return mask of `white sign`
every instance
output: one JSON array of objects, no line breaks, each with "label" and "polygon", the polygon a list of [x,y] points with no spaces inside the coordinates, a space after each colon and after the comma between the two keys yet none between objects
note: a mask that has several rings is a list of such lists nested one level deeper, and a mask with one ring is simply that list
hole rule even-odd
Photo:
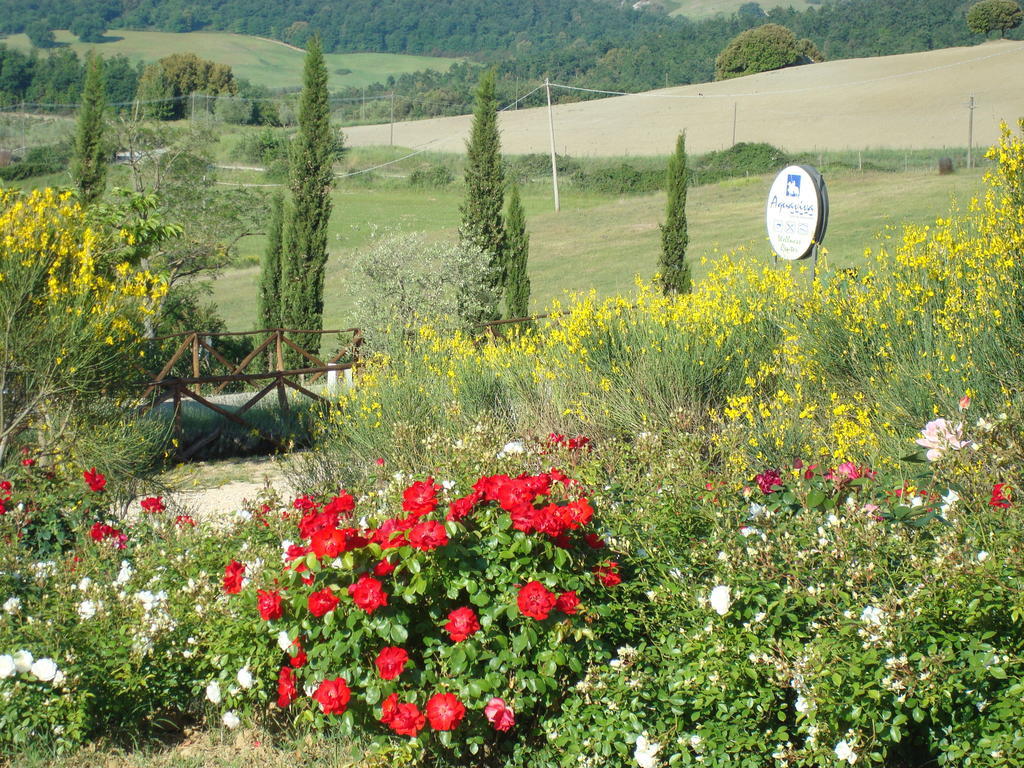
[{"label": "white sign", "polygon": [[810,254],[814,245],[820,242],[827,222],[828,206],[824,183],[817,171],[807,166],[791,165],[782,170],[774,180],[768,198],[766,213],[767,228],[770,242],[775,253],[782,259],[793,260],[804,258]]}]

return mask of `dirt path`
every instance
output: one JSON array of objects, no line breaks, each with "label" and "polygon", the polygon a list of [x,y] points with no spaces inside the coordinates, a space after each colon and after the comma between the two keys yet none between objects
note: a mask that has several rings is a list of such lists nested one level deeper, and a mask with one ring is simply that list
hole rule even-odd
[{"label": "dirt path", "polygon": [[241,459],[183,465],[164,474],[159,480],[168,486],[179,490],[165,496],[165,500],[171,508],[183,514],[190,514],[199,519],[216,519],[232,514],[271,490],[287,501],[292,492],[287,476],[290,458],[260,457],[252,459]]}]

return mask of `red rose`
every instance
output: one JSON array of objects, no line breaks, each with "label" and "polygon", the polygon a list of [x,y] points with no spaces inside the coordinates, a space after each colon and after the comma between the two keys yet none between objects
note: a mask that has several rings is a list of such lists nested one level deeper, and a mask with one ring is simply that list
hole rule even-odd
[{"label": "red rose", "polygon": [[178,515],[175,519],[175,524],[182,528],[187,525],[195,527],[196,523],[195,520],[189,515]]},{"label": "red rose", "polygon": [[279,592],[275,590],[273,591],[257,590],[258,598],[258,608],[261,618],[266,621],[278,619],[282,618],[282,601]]},{"label": "red rose", "polygon": [[278,696],[277,705],[282,709],[287,707],[294,701],[297,696],[296,682],[294,673],[289,667],[283,666],[280,670],[278,682]]},{"label": "red rose", "polygon": [[763,494],[768,495],[772,494],[776,488],[782,488],[784,485],[781,479],[781,473],[777,470],[768,470],[756,476],[755,480],[759,488]]},{"label": "red rose", "polygon": [[334,558],[345,552],[365,546],[368,540],[358,535],[354,528],[337,529],[332,527],[322,529],[313,534],[311,541],[311,548],[318,558]]},{"label": "red rose", "polygon": [[386,558],[382,558],[374,567],[373,572],[375,576],[387,576],[395,570],[395,566],[389,562]]},{"label": "red rose", "polygon": [[156,496],[158,497],[149,497],[141,500],[140,505],[142,509],[149,513],[158,513],[166,510],[162,497]]},{"label": "red rose", "polygon": [[415,482],[403,492],[403,510],[417,517],[429,514],[438,506],[437,493],[441,490],[440,486],[435,484],[433,478],[429,477],[426,481]]},{"label": "red rose", "polygon": [[335,609],[340,601],[328,586],[323,589],[310,594],[308,600],[308,607],[310,612],[316,617],[321,617],[327,613]]},{"label": "red rose", "polygon": [[453,642],[462,642],[481,629],[477,617],[474,611],[468,607],[461,607],[452,611],[448,616],[448,623],[444,626]]},{"label": "red rose", "polygon": [[394,680],[402,674],[405,665],[409,659],[408,653],[404,649],[397,647],[385,647],[379,653],[376,659],[375,663],[381,678],[385,680]]},{"label": "red rose", "polygon": [[511,510],[509,513],[514,529],[526,533],[531,533],[537,530],[537,525],[538,511],[532,505],[524,504]]},{"label": "red rose", "polygon": [[27,467],[32,467],[36,464],[36,460],[32,458],[26,458],[21,461],[22,466]]},{"label": "red rose", "polygon": [[319,510],[319,506],[311,495],[297,497],[293,502],[293,509],[307,512]]},{"label": "red rose", "polygon": [[311,697],[320,703],[322,712],[326,715],[333,714],[343,714],[351,697],[351,692],[344,678],[339,677],[332,680],[324,680]]},{"label": "red rose", "polygon": [[575,529],[589,524],[593,516],[594,511],[587,499],[582,498],[569,504],[568,508],[570,512],[570,528]]},{"label": "red rose", "polygon": [[485,707],[484,712],[487,719],[496,730],[504,732],[510,730],[514,724],[514,713],[512,709],[508,707],[504,700],[500,698],[491,698]]},{"label": "red rose", "polygon": [[448,543],[448,538],[444,526],[438,522],[431,520],[418,523],[410,530],[408,537],[410,545],[414,548],[424,551],[430,551]]},{"label": "red rose", "polygon": [[349,513],[353,511],[355,507],[355,501],[351,494],[343,490],[338,495],[332,498],[324,508],[324,513],[334,514],[339,516],[350,517]]},{"label": "red rose", "polygon": [[102,542],[110,539],[112,544],[116,549],[125,549],[128,536],[121,531],[107,524],[97,522],[92,525],[89,532],[90,537],[97,542]]},{"label": "red rose", "polygon": [[598,566],[594,568],[594,572],[601,584],[606,587],[611,587],[621,583],[622,579],[617,570],[619,564],[615,561],[609,561],[607,565],[603,566]]},{"label": "red rose", "polygon": [[426,706],[426,716],[432,728],[437,731],[444,731],[453,730],[459,723],[465,714],[465,706],[459,702],[455,695],[450,693],[432,695]]},{"label": "red rose", "polygon": [[230,594],[238,594],[242,588],[243,575],[245,570],[245,565],[233,559],[225,568],[225,574],[223,580],[223,588],[225,593]]},{"label": "red rose", "polygon": [[388,549],[406,546],[408,543],[404,535],[409,526],[405,525],[405,521],[393,519],[387,519],[375,530],[371,532],[371,540],[376,543],[383,549]]},{"label": "red rose", "polygon": [[1007,492],[1009,485],[1002,483],[996,483],[993,488],[990,499],[990,506],[994,508],[1006,509],[1010,508],[1012,504],[1010,496]]},{"label": "red rose", "polygon": [[555,606],[557,600],[555,595],[540,582],[535,580],[520,588],[517,599],[518,607],[523,615],[538,620],[543,620],[548,618],[550,612]]},{"label": "red rose", "polygon": [[339,521],[338,513],[319,512],[314,508],[312,511],[304,515],[301,519],[298,526],[301,538],[310,538],[319,531],[328,528],[336,528]]},{"label": "red rose", "polygon": [[447,515],[445,520],[456,521],[462,519],[470,513],[473,509],[477,507],[484,497],[483,493],[475,490],[472,494],[452,501]]},{"label": "red rose", "polygon": [[348,590],[356,605],[370,615],[378,608],[388,605],[387,594],[383,591],[381,582],[374,578],[364,574],[356,583],[349,586]]},{"label": "red rose", "polygon": [[106,478],[103,474],[98,472],[94,466],[90,470],[83,471],[83,477],[91,490],[94,492],[101,492],[105,488],[106,482]]},{"label": "red rose", "polygon": [[584,539],[588,546],[593,549],[602,549],[606,546],[604,540],[597,534],[593,533],[589,533],[584,536]]},{"label": "red rose", "polygon": [[398,703],[398,694],[394,693],[386,698],[382,705],[382,711],[381,722],[389,726],[395,734],[415,737],[425,724],[425,717],[413,703]]},{"label": "red rose", "polygon": [[300,639],[296,637],[291,646],[297,648],[297,653],[289,656],[289,662],[292,668],[301,668],[307,663],[307,656]]},{"label": "red rose", "polygon": [[557,599],[555,606],[558,610],[567,615],[575,615],[580,604],[576,591],[568,591],[560,594]]}]

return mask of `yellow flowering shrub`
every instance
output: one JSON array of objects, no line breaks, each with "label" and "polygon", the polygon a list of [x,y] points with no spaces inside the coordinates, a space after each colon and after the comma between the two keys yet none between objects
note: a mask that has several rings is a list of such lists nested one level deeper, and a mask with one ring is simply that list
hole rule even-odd
[{"label": "yellow flowering shrub", "polygon": [[411,344],[388,360],[376,361],[343,403],[334,428],[351,437],[361,429],[375,430],[377,443],[400,420],[406,435],[416,433],[411,413],[423,420],[423,433],[456,432],[491,416],[506,422],[510,433],[544,434],[547,430],[628,433],[667,428],[702,433],[723,464],[739,474],[799,458],[835,463],[850,461],[870,463],[901,454],[904,442],[937,413],[953,411],[962,395],[970,395],[982,410],[1006,409],[1024,376],[1020,265],[1024,247],[1024,141],[1004,127],[1000,143],[988,153],[996,162],[985,196],[927,226],[906,226],[894,239],[866,252],[862,267],[823,273],[814,281],[805,266],[786,264],[773,267],[740,251],[720,258],[690,295],[666,296],[641,281],[633,295],[601,300],[592,292],[554,303],[547,317],[533,326],[478,338],[418,327]]},{"label": "yellow flowering shrub", "polygon": [[164,282],[127,264],[109,263],[106,234],[88,226],[83,209],[67,194],[48,189],[24,194],[6,188],[0,191],[0,396],[2,403],[0,426],[0,459],[13,436],[30,426],[44,427],[47,413],[71,407],[76,396],[112,386],[119,379],[133,374],[126,361],[147,317],[152,314],[165,291]]}]

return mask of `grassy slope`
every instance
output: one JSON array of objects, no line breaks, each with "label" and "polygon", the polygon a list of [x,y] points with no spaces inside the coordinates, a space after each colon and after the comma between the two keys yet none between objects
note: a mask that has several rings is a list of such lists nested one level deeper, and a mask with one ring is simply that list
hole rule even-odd
[{"label": "grassy slope", "polygon": [[[304,53],[300,50],[274,41],[248,36],[217,32],[173,33],[146,31],[112,30],[107,35],[113,41],[100,44],[81,43],[67,31],[57,31],[57,42],[68,44],[81,55],[92,48],[107,56],[122,54],[134,61],[150,62],[173,53],[188,52],[231,66],[236,75],[271,88],[300,88]],[[386,80],[387,76],[427,69],[446,70],[456,59],[390,54],[363,53],[359,54],[325,54],[332,87],[357,86]],[[27,51],[31,47],[26,35],[21,34],[8,36],[4,41],[9,47]],[[337,74],[342,69],[352,70],[350,74]]]},{"label": "grassy slope", "polygon": [[[663,218],[664,194],[613,199],[563,188],[561,213],[553,214],[548,185],[537,181],[523,189],[531,238],[530,274],[533,288],[532,307],[536,312],[565,290],[597,290],[602,296],[631,289],[634,275],[652,276],[660,247],[658,224]],[[887,225],[903,222],[925,224],[946,213],[952,197],[964,203],[981,189],[980,171],[944,176],[912,171],[906,174],[845,172],[828,176],[832,212],[825,244],[833,266],[855,265]],[[344,327],[358,320],[352,312],[344,278],[345,259],[353,250],[365,246],[375,227],[391,227],[409,231],[423,231],[434,237],[455,237],[461,191],[457,185],[443,190],[416,190],[396,184],[387,186],[343,186],[337,190],[330,236],[332,255],[325,287],[325,327]],[[689,253],[699,277],[707,268],[698,264],[703,256],[713,260],[717,252],[745,246],[770,261],[763,221],[764,200],[771,179],[752,177],[691,189],[688,207],[691,243]],[[230,329],[240,330],[252,327],[257,266],[232,269],[214,284],[212,294]],[[245,249],[257,254],[262,245],[254,240]]]},{"label": "grassy slope", "polygon": [[[979,147],[993,144],[998,139],[1000,119],[1014,124],[1021,115],[1024,102],[1024,41],[992,41],[979,45],[892,56],[834,61],[770,72],[719,82],[675,87],[646,93],[556,106],[553,113],[556,150],[575,157],[621,155],[664,155],[671,151],[679,131],[686,130],[688,151],[699,153],[730,147],[735,113],[737,141],[771,143],[790,152],[874,148],[928,148],[964,145],[967,140],[968,96],[975,95],[974,140]],[[503,150],[511,154],[546,153],[549,148],[548,117],[541,90],[517,111],[505,111],[500,118]],[[395,128],[395,144],[451,152],[462,152],[471,117],[462,116],[399,123]],[[387,125],[346,128],[350,146],[387,145],[390,135]]]}]

